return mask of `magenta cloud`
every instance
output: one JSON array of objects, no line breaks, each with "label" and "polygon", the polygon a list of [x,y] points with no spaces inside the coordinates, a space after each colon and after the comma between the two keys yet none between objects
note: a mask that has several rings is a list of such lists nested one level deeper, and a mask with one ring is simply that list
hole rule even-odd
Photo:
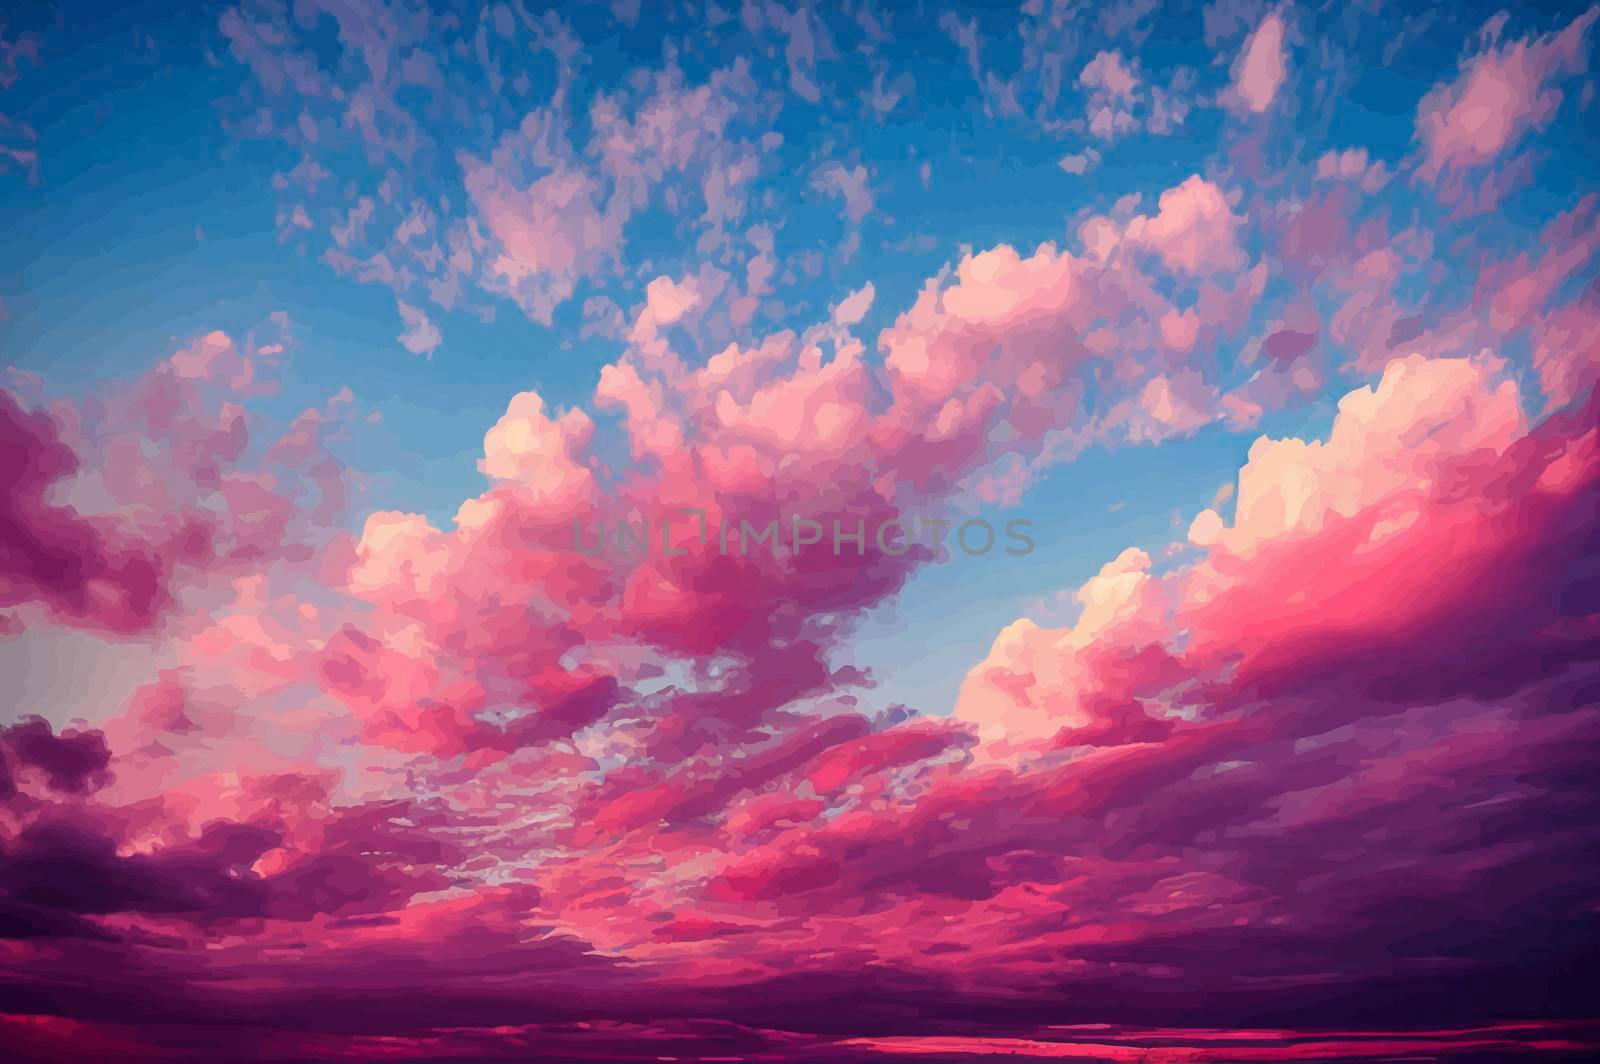
[{"label": "magenta cloud", "polygon": [[[487,152],[441,152],[412,102],[450,96],[456,79],[421,49],[423,14],[367,23],[329,4],[344,45],[363,55],[358,93],[284,43],[318,5],[223,16],[221,31],[255,91],[304,115],[272,135],[306,149],[306,168],[283,173],[282,226],[325,274],[375,285],[396,358],[430,372],[463,357],[461,313],[573,328],[610,345],[573,388],[520,364],[424,499],[407,500],[367,467],[383,386],[303,357],[309,331],[280,314],[253,330],[187,330],[125,377],[72,381],[8,372],[0,395],[0,636],[50,664],[52,684],[17,687],[0,741],[0,1041],[24,1060],[929,1060],[1324,1061],[1594,1053],[1600,749],[1600,200],[1579,188],[1530,228],[1527,246],[1473,245],[1452,225],[1522,179],[1513,160],[1580,90],[1597,8],[1513,40],[1495,24],[1396,127],[1406,159],[1341,134],[1280,164],[1275,139],[1314,102],[1314,40],[1296,10],[1220,4],[1195,17],[1217,75],[1204,98],[1134,52],[1150,31],[1138,9],[1107,11],[1127,45],[1042,61],[1048,18],[1030,3],[1023,70],[998,75],[972,21],[936,20],[994,112],[1076,141],[1039,148],[1051,180],[1093,180],[1126,139],[1209,122],[1229,137],[1227,158],[1051,215],[1049,237],[952,243],[943,262],[906,280],[884,234],[899,209],[888,175],[834,144],[791,175],[808,220],[779,222],[750,184],[780,146],[776,114],[820,99],[842,48],[815,12],[756,5],[726,17],[768,32],[780,92],[742,55],[691,77],[675,64],[594,96],[582,124],[535,106]],[[1072,495],[1065,519],[1104,533],[1029,567],[1004,598],[980,566],[929,607],[916,594],[979,552],[913,534],[930,517],[1028,518],[1040,487],[1090,470],[1156,515],[1137,536]],[[492,58],[517,39],[548,60],[559,100],[582,80],[564,24],[509,5],[469,35],[453,21],[438,30],[519,93]],[[894,697],[869,633],[893,624],[930,669],[953,667],[947,699]],[[841,228],[822,243],[862,276],[772,312],[809,261],[784,241],[818,217]],[[315,147],[340,128],[381,176],[329,207]],[[453,165],[465,198],[428,200],[418,173]],[[693,248],[694,267],[631,258],[652,238]],[[663,237],[632,224],[666,200],[676,212]],[[595,279],[627,276],[627,294],[595,295]],[[1195,490],[1186,463],[1224,471]]]}]

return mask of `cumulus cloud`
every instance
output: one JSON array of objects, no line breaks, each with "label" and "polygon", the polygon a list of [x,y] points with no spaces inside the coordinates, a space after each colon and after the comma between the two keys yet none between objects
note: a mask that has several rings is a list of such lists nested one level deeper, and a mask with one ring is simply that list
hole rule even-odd
[{"label": "cumulus cloud", "polygon": [[[901,172],[851,139],[861,92],[830,93],[834,61],[851,52],[876,82],[907,15],[750,5],[716,23],[735,61],[690,78],[691,47],[589,92],[604,66],[558,14],[499,5],[457,18],[349,4],[228,11],[221,32],[263,95],[244,111],[304,158],[281,178],[285,224],[342,275],[392,288],[407,349],[430,355],[443,311],[491,314],[496,297],[591,342],[565,373],[512,382],[480,422],[481,446],[421,501],[347,468],[340,455],[373,453],[362,381],[284,412],[288,323],[176,342],[143,373],[81,389],[13,371],[0,395],[0,639],[95,694],[65,707],[26,684],[0,737],[0,931],[16,1015],[0,1014],[0,1039],[33,1059],[658,1058],[876,1059],[964,1054],[1278,1059],[1514,1053],[1536,1042],[1588,1050],[1593,1031],[1552,1021],[1486,1024],[1483,1017],[1582,1014],[1594,969],[1597,560],[1597,200],[1573,193],[1522,245],[1499,245],[1394,195],[1387,166],[1353,144],[1263,144],[1261,123],[1221,122],[1217,152],[1162,178],[1105,142],[1175,126],[1199,79],[1251,114],[1283,107],[1289,16],[1246,3],[1205,9],[1214,70],[1165,73],[1139,47],[1151,25],[1138,3],[1092,20],[1029,4],[1012,70],[981,19],[942,15],[992,125],[1026,129],[1068,206],[969,248],[920,229],[887,246],[928,269],[841,279],[784,207],[785,195],[869,232],[905,224],[906,187],[937,216],[952,178],[999,173],[960,144],[932,178],[922,149]],[[917,648],[956,672],[944,696],[891,692],[862,632],[875,625],[967,622],[971,586],[925,609],[935,546],[894,547],[870,529],[1031,501],[1041,478],[1094,448],[1082,481],[1046,498],[1076,515],[1114,513],[1090,546],[1055,543],[1024,575],[1055,607]],[[1543,125],[1558,75],[1577,68],[1591,13],[1546,36],[1491,47],[1439,94],[1424,153],[1446,173],[1486,165]],[[791,519],[848,534],[867,529],[838,555],[785,548]],[[1472,114],[1513,82],[1535,103],[1485,134]],[[772,128],[798,100],[824,133],[801,154]]]},{"label": "cumulus cloud", "polygon": [[480,469],[490,477],[522,483],[542,497],[554,499],[585,490],[591,476],[583,463],[594,424],[581,409],[573,409],[554,419],[546,413],[543,399],[535,392],[521,392],[512,399],[505,414],[486,434]]},{"label": "cumulus cloud", "polygon": [[1236,269],[1243,264],[1245,257],[1238,239],[1240,224],[1221,188],[1197,175],[1191,175],[1186,181],[1160,194],[1157,214],[1136,216],[1124,227],[1124,236],[1130,243],[1152,250],[1170,269],[1191,273]]},{"label": "cumulus cloud", "polygon": [[[1464,927],[1486,897],[1538,936],[1587,897],[1583,854],[1600,800],[1584,771],[1597,722],[1585,692],[1593,493],[1600,480],[1593,403],[1534,422],[1501,359],[1404,357],[1343,398],[1323,439],[1257,439],[1241,469],[1232,516],[1201,509],[1175,555],[1130,545],[1071,593],[1071,625],[1010,624],[966,678],[950,719],[863,711],[860,671],[830,663],[856,618],[890,600],[928,556],[863,547],[853,566],[810,565],[698,541],[686,506],[762,519],[772,500],[819,519],[846,507],[882,520],[953,494],[1007,453],[1036,458],[1087,395],[1067,375],[1098,364],[1104,313],[1152,299],[1137,266],[1203,274],[1238,222],[1218,187],[1193,177],[1115,239],[1135,243],[1133,259],[1000,247],[964,256],[880,334],[881,367],[841,327],[865,314],[867,288],[847,296],[809,337],[785,334],[691,364],[662,329],[696,307],[697,285],[662,277],[648,286],[629,348],[603,372],[595,401],[615,405],[640,460],[598,492],[593,420],[525,390],[483,438],[484,491],[461,502],[451,528],[400,510],[368,514],[359,537],[328,539],[295,581],[245,580],[186,626],[177,672],[132,698],[101,732],[24,723],[0,739],[8,817],[0,926],[30,966],[67,966],[103,993],[136,1002],[150,985],[215,1017],[204,958],[255,979],[278,972],[270,943],[294,942],[295,988],[260,990],[284,1014],[418,957],[406,984],[424,1001],[451,979],[449,1007],[419,1004],[418,1025],[460,1025],[460,1009],[541,1008],[573,991],[660,1013],[714,971],[779,1027],[830,986],[848,1018],[874,977],[850,958],[869,955],[905,973],[892,996],[929,1023],[980,983],[1052,1023],[1061,1003],[1036,987],[1161,1014],[1158,1000],[1113,973],[1157,964],[1161,987],[1231,1001],[1239,1018],[1262,1006],[1261,980],[1396,981],[1395,949],[1470,957],[1448,983],[1468,999],[1484,972],[1535,971],[1517,945],[1486,947]],[[176,442],[192,478],[223,477],[200,388],[231,389],[244,353],[211,336],[161,365],[148,388],[195,403]],[[1111,397],[1130,402],[1153,434],[1193,431],[1214,402],[1199,364],[1146,373],[1130,359]],[[49,508],[37,486],[64,475],[85,440],[18,406],[8,419],[24,452],[21,528],[88,520]],[[680,552],[574,553],[572,519],[668,523]],[[1507,848],[1493,829],[1507,805],[1549,829]],[[320,454],[314,430],[346,397],[285,436],[284,457]],[[1187,310],[1172,314],[1159,351],[1192,357]],[[399,764],[407,785],[373,797],[344,790],[340,778],[390,778]],[[808,957],[816,981],[791,990],[769,980]],[[345,999],[359,1016],[392,1015],[393,978],[380,1001]],[[11,567],[7,588],[45,595],[36,569]],[[95,564],[104,544],[83,534],[73,564]],[[285,714],[267,742],[254,733],[268,704]],[[339,737],[337,769],[322,760],[322,736]],[[146,934],[184,947],[145,952]]]}]

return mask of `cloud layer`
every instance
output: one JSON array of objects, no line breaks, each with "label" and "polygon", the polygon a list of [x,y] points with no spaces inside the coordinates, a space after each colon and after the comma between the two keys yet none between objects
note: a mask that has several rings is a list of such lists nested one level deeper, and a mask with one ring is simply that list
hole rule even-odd
[{"label": "cloud layer", "polygon": [[[582,25],[511,4],[468,19],[419,7],[314,4],[228,10],[216,31],[246,84],[248,128],[296,155],[274,190],[285,229],[332,276],[381,286],[394,345],[439,367],[458,357],[449,315],[512,309],[535,328],[575,319],[612,346],[580,390],[509,380],[449,507],[368,505],[353,443],[372,430],[378,387],[357,380],[297,412],[280,399],[304,340],[289,318],[176,342],[129,378],[74,382],[12,370],[0,395],[0,633],[40,661],[70,660],[93,705],[61,704],[24,685],[0,735],[0,1035],[27,1060],[856,1059],[1341,1060],[1592,1053],[1600,809],[1600,365],[1596,198],[1555,185],[1519,243],[1470,242],[1490,195],[1516,197],[1546,131],[1585,98],[1593,9],[1518,37],[1495,20],[1449,77],[1420,91],[1399,151],[1285,133],[1340,94],[1313,78],[1313,11],[1216,4],[1204,14],[1205,75],[1141,47],[1165,14],[1108,9],[1103,44],[1064,56],[1060,23],[1028,4],[1019,66],[999,73],[976,13],[935,19],[979,110],[1082,151],[1041,155],[1052,180],[1091,181],[1123,143],[1201,121],[1219,140],[1208,164],[1052,216],[1048,240],[950,241],[946,261],[909,281],[884,264],[904,191],[865,153],[833,142],[780,171],[779,113],[834,106],[848,39],[872,76],[847,106],[892,115],[914,101],[875,13],[859,10],[848,31],[813,11],[752,4],[714,24],[763,44],[766,61],[666,62],[595,89]],[[1090,457],[1220,439],[1237,446],[1225,489],[1160,496],[1167,534],[1105,551],[1081,583],[1037,573],[1068,609],[928,651],[973,663],[946,705],[886,704],[860,638],[965,546],[953,529],[971,513],[1016,517]],[[874,274],[782,306],[819,260],[815,220],[834,263],[870,258]],[[693,252],[656,254],[658,209]],[[448,146],[440,130],[477,116],[481,142]],[[607,33],[630,33],[641,8],[613,4]]]}]

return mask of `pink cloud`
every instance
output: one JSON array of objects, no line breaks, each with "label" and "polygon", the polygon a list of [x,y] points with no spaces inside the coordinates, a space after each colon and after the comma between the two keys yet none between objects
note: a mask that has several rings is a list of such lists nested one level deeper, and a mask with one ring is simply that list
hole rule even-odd
[{"label": "pink cloud", "polygon": [[[892,1013],[905,1038],[933,1038],[952,1010],[999,998],[974,1026],[1059,1025],[1065,1006],[1160,1016],[1175,993],[1215,1003],[1220,1023],[1261,1011],[1292,985],[1320,1009],[1377,980],[1461,991],[1525,964],[1525,948],[1588,904],[1583,857],[1598,802],[1589,781],[1592,500],[1600,474],[1580,300],[1531,330],[1541,376],[1573,403],[1534,423],[1501,360],[1407,354],[1343,397],[1323,437],[1257,439],[1239,472],[1237,498],[1191,516],[1186,543],[1129,545],[1070,593],[1071,624],[1009,624],[966,678],[949,719],[866,705],[871,675],[846,660],[854,625],[893,600],[928,558],[866,542],[842,565],[698,541],[696,522],[863,513],[872,523],[963,502],[969,488],[1014,498],[1067,437],[1115,442],[1187,435],[1226,413],[1247,421],[1275,398],[1266,387],[1222,391],[1211,352],[1226,335],[1260,348],[1260,378],[1298,387],[1324,330],[1313,299],[1263,325],[1254,311],[1266,278],[1242,250],[1244,218],[1219,186],[1196,175],[1162,194],[1153,215],[1088,218],[1075,245],[971,251],[926,283],[869,347],[854,334],[875,288],[851,293],[812,326],[693,360],[679,347],[717,297],[711,273],[652,279],[593,398],[616,413],[634,463],[609,469],[590,414],[521,391],[485,434],[478,468],[490,481],[443,522],[392,509],[367,513],[358,536],[321,529],[288,501],[324,466],[326,436],[356,401],[344,392],[250,448],[265,356],[214,333],[165,361],[104,418],[94,404],[0,408],[17,454],[6,601],[59,623],[138,633],[171,616],[162,674],[117,702],[103,730],[24,725],[5,734],[0,912],[26,989],[76,1017],[60,986],[89,987],[111,1016],[160,1001],[175,1025],[271,1013],[293,1055],[464,1052],[557,1045],[536,1019],[580,994],[587,1022],[652,1050],[698,1044],[659,1017],[760,1014],[763,1034],[725,1030],[733,1055],[798,1044],[819,999],[852,1024]],[[1549,261],[1484,271],[1484,312],[1521,329],[1577,266],[1589,230],[1582,210],[1553,229]],[[1384,324],[1406,245],[1311,225],[1295,239]],[[129,550],[162,562],[148,609],[110,609],[87,592]],[[574,552],[574,516],[592,536],[647,520],[649,550]],[[210,518],[204,552],[158,535],[168,513]],[[340,1040],[339,1026],[393,1016],[384,1042]],[[1472,923],[1487,905],[1517,932],[1486,944]],[[1509,1008],[1544,1001],[1547,988],[1516,979]],[[1544,829],[1506,839],[1506,808]],[[1328,331],[1362,335],[1351,311]]]},{"label": "pink cloud", "polygon": [[1199,372],[1185,369],[1171,376],[1158,375],[1150,379],[1140,392],[1139,407],[1142,418],[1129,427],[1133,438],[1158,441],[1173,435],[1190,433],[1215,420],[1217,388],[1205,385]]},{"label": "pink cloud", "polygon": [[1131,102],[1139,85],[1139,80],[1126,65],[1120,53],[1113,51],[1101,51],[1084,67],[1079,76],[1079,83],[1086,87],[1101,90],[1111,98]]},{"label": "pink cloud", "polygon": [[[1390,174],[1361,147],[1270,143],[1267,123],[1221,122],[1225,151],[1157,197],[1073,180],[1103,160],[1081,144],[1050,171],[1070,202],[1033,241],[962,248],[907,290],[892,276],[825,291],[829,263],[757,179],[777,158],[856,229],[901,228],[898,179],[844,140],[863,85],[900,119],[914,90],[880,76],[894,5],[829,12],[752,4],[707,16],[736,60],[692,85],[670,60],[576,103],[591,73],[637,51],[632,30],[586,56],[560,14],[497,4],[466,15],[308,2],[223,15],[223,35],[281,110],[251,106],[302,160],[280,178],[282,228],[298,245],[326,230],[334,269],[392,287],[406,349],[432,354],[441,309],[472,309],[473,289],[502,294],[541,323],[582,299],[581,337],[611,344],[587,394],[518,390],[483,418],[482,451],[457,463],[466,496],[404,505],[337,457],[368,420],[359,384],[287,409],[271,395],[306,383],[274,371],[294,345],[207,332],[116,387],[68,401],[21,372],[0,395],[0,650],[51,682],[18,684],[16,721],[0,728],[0,942],[8,1001],[0,1041],[31,1060],[921,1059],[930,1056],[1202,1061],[1593,1052],[1594,1024],[1483,1022],[1484,1015],[1585,1015],[1596,965],[1597,690],[1600,292],[1586,275],[1600,242],[1592,196],[1553,219],[1528,253],[1473,251],[1472,233],[1393,216],[1375,196]],[[1081,50],[1082,11],[1026,4],[1018,63],[997,62],[992,19],[942,14],[993,121],[1024,121],[1048,145],[1182,123],[1193,72],[1158,85],[1136,48],[1154,31],[1138,0],[1094,13],[1108,43]],[[1453,176],[1508,153],[1561,104],[1558,75],[1580,68],[1592,11],[1548,36],[1491,48],[1431,98],[1422,165]],[[1044,551],[1000,582],[928,570],[938,548],[892,549],[872,528],[1019,504],[1055,469]],[[1202,12],[1208,46],[1245,37],[1221,104],[1260,115],[1284,107],[1290,15],[1226,0]],[[955,668],[952,698],[885,687],[864,632],[895,625],[914,670]],[[626,260],[629,229],[653,205],[695,257],[698,266]],[[476,154],[440,157],[431,139],[466,71],[486,84],[462,129]],[[925,164],[921,146],[901,177],[924,184],[1009,171],[959,154]],[[971,619],[1012,593],[1039,608],[969,639]],[[784,544],[800,522],[833,539],[860,519],[860,538],[801,556]],[[468,195],[426,202],[413,176],[459,169]],[[1333,38],[1302,103],[1347,79]],[[862,80],[833,100],[822,68],[849,53]],[[1497,201],[1516,170],[1474,176],[1469,208]],[[341,129],[382,177],[337,173]],[[1078,454],[1168,441],[1184,472],[1146,453]],[[548,79],[502,74],[502,58],[532,52]],[[302,29],[353,49],[335,72]],[[818,129],[788,147],[791,96]],[[890,250],[930,255],[935,238],[901,231]],[[1295,437],[1284,408],[1320,400]],[[1213,1030],[1161,1026],[1201,1010]],[[664,50],[699,69],[703,47]]]},{"label": "pink cloud", "polygon": [[1119,52],[1104,51],[1099,53],[1084,67],[1079,76],[1079,84],[1090,90],[1087,112],[1090,133],[1107,140],[1132,129],[1136,124],[1133,108],[1138,96],[1139,79],[1125,64]]},{"label": "pink cloud", "polygon": [[668,277],[657,277],[646,286],[646,303],[637,316],[630,334],[631,341],[636,345],[653,349],[659,346],[657,335],[662,327],[677,323],[688,313],[701,305],[703,300],[696,279],[689,278],[680,283]]},{"label": "pink cloud", "polygon": [[[693,548],[683,557],[579,560],[543,540],[560,529],[518,493],[587,473],[588,420],[522,393],[485,437],[483,469],[502,483],[466,502],[450,532],[411,514],[375,513],[351,553],[347,588],[317,588],[326,611],[255,585],[197,625],[223,628],[176,647],[191,669],[137,695],[106,736],[28,727],[4,737],[9,799],[2,916],[42,937],[20,940],[18,956],[118,1001],[155,987],[201,1016],[228,1015],[214,962],[296,1024],[287,1038],[328,1038],[307,1000],[337,998],[342,1015],[391,1015],[400,994],[421,1054],[463,1038],[462,1012],[511,1020],[582,990],[588,1007],[621,1023],[672,1013],[708,986],[783,1038],[822,988],[849,1019],[871,983],[863,957],[897,972],[888,991],[918,1033],[981,986],[1054,1023],[1061,1000],[1032,989],[1044,978],[1079,1002],[1153,1008],[1175,990],[1258,1008],[1263,978],[1334,996],[1394,971],[1396,948],[1457,951],[1472,905],[1535,913],[1551,882],[1527,869],[1577,860],[1595,802],[1581,771],[1595,714],[1581,699],[1589,600],[1572,594],[1600,469],[1591,408],[1530,424],[1498,361],[1410,357],[1343,399],[1325,440],[1260,439],[1241,471],[1233,518],[1203,510],[1176,565],[1129,547],[1074,592],[1077,617],[1065,628],[1012,624],[968,677],[951,720],[865,715],[846,700],[860,676],[824,663],[834,636],[815,619],[857,612],[899,588],[912,563],[870,556],[844,578]],[[689,370],[672,357],[622,361],[653,418],[672,420],[690,460],[635,471],[623,487],[631,505],[703,499],[708,465],[736,466],[739,505],[804,485],[895,513],[877,473],[913,481],[948,426],[922,416],[984,391],[981,373],[951,374],[972,341],[1075,322],[1092,267],[1048,248],[1026,259],[1008,249],[971,257],[886,331],[888,405],[874,406],[858,355],[823,361],[796,337]],[[1508,801],[1554,829],[1505,848],[1488,828]],[[316,707],[313,728],[249,735],[274,699]],[[198,679],[220,656],[245,713],[222,713]],[[849,416],[783,421],[785,407],[831,404]],[[38,886],[66,866],[84,887],[67,895]],[[652,692],[643,681],[669,667],[682,672]],[[186,948],[142,951],[149,934]],[[1477,964],[1516,964],[1510,949]]]},{"label": "pink cloud", "polygon": [[848,168],[836,162],[828,162],[818,168],[812,176],[812,187],[842,201],[846,218],[853,225],[858,225],[873,209],[874,202],[869,183],[869,176],[865,167],[859,164]]},{"label": "pink cloud", "polygon": [[[1171,133],[1186,120],[1190,105],[1186,95],[1189,84],[1188,74],[1180,69],[1167,87],[1145,84],[1119,51],[1108,50],[1097,53],[1081,70],[1077,83],[1087,91],[1085,105],[1086,127],[1092,136],[1108,141],[1140,128],[1158,136]],[[1060,165],[1069,172],[1081,174],[1100,157],[1092,148],[1063,158]]]},{"label": "pink cloud", "polygon": [[592,475],[585,462],[594,424],[581,409],[573,409],[556,418],[549,417],[539,394],[529,391],[514,396],[505,413],[486,435],[480,469],[490,477],[518,483],[535,498],[545,503],[585,496],[592,490]]},{"label": "pink cloud", "polygon": [[1235,100],[1247,110],[1257,113],[1265,112],[1271,105],[1286,77],[1285,26],[1282,16],[1275,11],[1265,16],[1247,40],[1233,67],[1232,95]]},{"label": "pink cloud", "polygon": [[1135,216],[1124,229],[1128,242],[1153,250],[1170,269],[1194,274],[1237,269],[1245,262],[1245,256],[1238,242],[1239,218],[1233,213],[1223,192],[1218,186],[1196,175],[1192,175],[1181,184],[1162,193],[1155,216]]},{"label": "pink cloud", "polygon": [[1319,179],[1330,180],[1357,180],[1362,190],[1370,194],[1379,191],[1393,175],[1382,161],[1369,162],[1367,150],[1359,148],[1352,148],[1341,151],[1328,151],[1318,158],[1316,171]]},{"label": "pink cloud", "polygon": [[1582,401],[1600,382],[1600,359],[1595,356],[1600,347],[1600,294],[1591,289],[1573,303],[1540,320],[1533,331],[1533,363],[1550,406],[1556,408]]},{"label": "pink cloud", "polygon": [[1234,524],[1212,536],[1212,543],[1234,554],[1248,554],[1281,537],[1321,532],[1329,523],[1352,517],[1440,476],[1444,463],[1482,451],[1503,452],[1527,430],[1516,387],[1510,380],[1497,380],[1492,364],[1458,359],[1429,360],[1414,356],[1390,363],[1376,387],[1357,389],[1339,400],[1339,413],[1326,441],[1258,440],[1251,449],[1249,462],[1240,470]]},{"label": "pink cloud", "polygon": [[1480,166],[1495,158],[1529,131],[1540,129],[1553,119],[1564,95],[1553,83],[1565,75],[1585,69],[1588,30],[1600,13],[1600,8],[1591,8],[1558,32],[1514,41],[1488,50],[1464,63],[1461,75],[1455,81],[1436,87],[1419,105],[1415,132],[1425,154],[1419,173],[1430,181],[1444,172]]},{"label": "pink cloud", "polygon": [[875,287],[869,282],[861,288],[851,293],[834,306],[832,314],[835,323],[844,326],[856,325],[865,317],[875,298]]},{"label": "pink cloud", "polygon": [[399,300],[397,304],[398,311],[407,328],[399,338],[402,345],[412,353],[430,357],[442,341],[442,337],[437,327],[423,310]]},{"label": "pink cloud", "polygon": [[597,202],[598,187],[588,175],[561,167],[523,186],[492,166],[465,159],[466,187],[489,235],[497,242],[498,250],[486,263],[488,283],[512,296],[530,317],[548,324],[554,308],[572,296],[580,279],[597,271],[621,246],[621,218],[605,213]]}]

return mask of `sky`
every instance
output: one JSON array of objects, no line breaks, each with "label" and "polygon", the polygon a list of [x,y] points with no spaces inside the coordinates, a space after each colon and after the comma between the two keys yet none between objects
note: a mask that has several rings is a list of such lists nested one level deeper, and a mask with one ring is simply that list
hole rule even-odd
[{"label": "sky", "polygon": [[186,6],[65,1],[9,7],[0,20],[0,945],[0,1046],[20,1060],[1141,1060],[1579,1059],[1600,1047],[1592,986],[1600,927],[1600,399],[1599,7],[1324,3],[720,4],[447,5],[329,0]]}]

